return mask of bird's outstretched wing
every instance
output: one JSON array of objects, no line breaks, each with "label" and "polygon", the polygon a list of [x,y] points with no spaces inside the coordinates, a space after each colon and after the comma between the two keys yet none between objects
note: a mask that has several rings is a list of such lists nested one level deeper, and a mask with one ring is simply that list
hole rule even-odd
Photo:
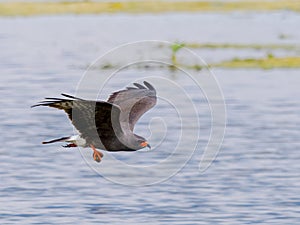
[{"label": "bird's outstretched wing", "polygon": [[120,121],[124,130],[127,124],[132,132],[136,123],[143,114],[150,109],[155,105],[157,101],[156,92],[155,88],[148,82],[144,81],[144,85],[136,83],[134,83],[134,87],[127,87],[127,89],[112,93],[107,101],[112,104],[117,105],[121,108]]},{"label": "bird's outstretched wing", "polygon": [[[31,107],[42,106],[47,106],[55,108],[64,110],[68,115],[73,124],[80,133],[82,137],[86,140],[88,144],[92,144],[99,147],[99,141],[106,140],[114,140],[122,131],[119,120],[120,116],[120,108],[117,106],[107,102],[99,101],[91,101],[82,99],[65,94],[61,94],[69,99],[55,98],[46,98],[46,100],[39,103]],[[104,146],[107,144],[101,142]]]}]

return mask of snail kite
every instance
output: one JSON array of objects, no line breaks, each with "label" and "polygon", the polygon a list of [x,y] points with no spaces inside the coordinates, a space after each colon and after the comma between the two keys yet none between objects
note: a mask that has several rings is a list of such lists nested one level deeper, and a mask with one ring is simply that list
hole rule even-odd
[{"label": "snail kite", "polygon": [[109,151],[135,151],[147,147],[151,148],[146,139],[133,133],[134,127],[136,123],[143,114],[154,106],[157,100],[155,88],[149,83],[144,80],[143,85],[138,83],[134,83],[134,87],[127,87],[126,89],[115,92],[110,95],[107,101],[98,101],[86,100],[66,94],[61,95],[67,98],[44,98],[47,99],[31,107],[42,106],[47,106],[63,110],[67,113],[69,118],[74,126],[79,131],[79,135],[65,137],[43,142],[43,144],[47,144],[57,142],[68,142],[64,147],[91,147],[93,151],[93,157],[95,161],[100,162],[103,155],[98,149]]}]

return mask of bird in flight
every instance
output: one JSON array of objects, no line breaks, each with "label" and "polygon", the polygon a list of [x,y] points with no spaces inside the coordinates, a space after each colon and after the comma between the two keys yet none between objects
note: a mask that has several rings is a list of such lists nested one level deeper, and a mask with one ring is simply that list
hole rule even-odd
[{"label": "bird in flight", "polygon": [[98,149],[109,151],[135,151],[147,147],[151,148],[145,138],[133,133],[134,127],[136,123],[142,115],[156,105],[157,100],[155,88],[149,83],[144,80],[143,85],[138,83],[133,83],[134,87],[127,87],[126,89],[115,92],[110,95],[107,101],[98,101],[86,100],[66,94],[61,95],[67,98],[44,98],[47,99],[31,107],[42,106],[47,106],[63,110],[67,113],[72,123],[80,134],[42,142],[43,144],[47,144],[57,142],[64,142],[68,143],[64,147],[90,147],[93,151],[93,157],[96,162],[100,162],[104,154],[97,150]]}]

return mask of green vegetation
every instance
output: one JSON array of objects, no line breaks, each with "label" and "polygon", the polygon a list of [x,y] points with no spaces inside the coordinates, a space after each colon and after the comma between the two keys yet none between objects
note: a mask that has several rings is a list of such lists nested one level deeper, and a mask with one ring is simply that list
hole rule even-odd
[{"label": "green vegetation", "polygon": [[278,49],[285,50],[299,50],[300,48],[300,46],[290,45],[284,44],[278,45],[280,44],[240,44],[220,43],[202,43],[204,44],[196,43],[186,43],[183,45],[189,48],[192,48],[197,49],[195,48],[219,49],[248,49],[263,50],[261,49],[274,50]]},{"label": "green vegetation", "polygon": [[[270,54],[265,58],[260,58],[256,59],[254,58],[249,58],[243,59],[235,58],[231,60],[213,64],[208,65],[208,67],[223,68],[228,68],[232,69],[239,68],[252,68],[265,69],[288,68],[294,68],[300,69],[300,57],[276,57]],[[155,64],[151,66],[147,65],[136,67],[139,69],[163,68],[167,68],[171,70],[176,70],[178,66],[178,68],[197,70],[201,70],[204,65],[184,65],[177,62],[173,64],[163,66],[161,65],[157,66]],[[118,65],[106,64],[102,66],[101,65],[100,69],[111,69],[118,68]],[[96,69],[98,68],[93,68]]]},{"label": "green vegetation", "polygon": [[[199,70],[203,69],[201,65],[181,65],[177,60],[176,54],[182,47],[195,48],[202,49],[200,48],[217,49],[230,49],[228,48],[237,49],[244,49],[267,50],[280,50],[299,51],[300,47],[296,45],[264,44],[237,44],[215,43],[175,43],[171,45],[172,53],[171,60],[174,67],[179,66],[190,69]],[[237,68],[259,68],[263,69],[282,68],[300,68],[300,57],[296,56],[291,56],[283,57],[279,58],[274,56],[270,51],[265,58],[245,58],[247,59],[234,58],[234,59],[213,64],[210,64],[209,67]]]},{"label": "green vegetation", "polygon": [[173,65],[177,65],[177,59],[176,54],[180,49],[184,47],[184,44],[180,43],[175,43],[171,45],[172,53],[171,60],[172,58],[172,63]]},{"label": "green vegetation", "polygon": [[35,2],[8,2],[0,3],[0,16],[21,16],[44,15],[67,14],[88,14],[111,13],[152,13],[175,12],[197,12],[201,11],[212,12],[227,12],[243,10],[244,11],[265,11],[288,10],[299,12],[300,10],[300,0],[284,0],[262,1],[257,0],[247,1],[233,1],[221,2],[216,0],[212,1],[207,0],[198,2],[194,1],[183,1],[173,2],[156,0],[154,1],[137,1],[115,2],[95,2],[91,1],[73,2],[47,2],[43,3]]},{"label": "green vegetation", "polygon": [[284,68],[300,68],[300,57],[283,57],[277,58],[272,55],[269,54],[268,57],[260,59],[256,59],[252,58],[243,59],[235,58],[229,61],[226,61],[216,64],[210,66],[216,67],[233,68],[259,68],[263,69]]}]

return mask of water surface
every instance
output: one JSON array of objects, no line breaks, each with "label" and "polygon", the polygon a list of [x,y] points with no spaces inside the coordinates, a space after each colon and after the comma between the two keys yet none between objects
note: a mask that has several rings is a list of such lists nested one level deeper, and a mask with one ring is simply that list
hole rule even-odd
[{"label": "water surface", "polygon": [[[30,105],[46,96],[58,96],[61,92],[74,93],[85,69],[95,58],[119,44],[146,39],[178,40],[204,42],[223,42],[288,43],[299,42],[298,15],[284,12],[271,14],[194,14],[138,15],[138,18],[130,15],[74,16],[19,18],[0,18],[0,83],[1,103],[0,192],[0,224],[9,224],[186,224],[298,224],[300,220],[299,139],[300,111],[299,70],[248,70],[214,69],[226,101],[228,122],[225,138],[218,157],[205,173],[199,174],[198,167],[209,132],[209,111],[204,100],[198,102],[203,110],[199,115],[202,131],[198,148],[192,158],[180,172],[166,181],[150,186],[134,187],[115,184],[95,173],[86,163],[77,149],[67,150],[57,145],[41,146],[40,141],[73,133],[72,127],[63,112],[45,108],[30,109]],[[148,165],[164,158],[173,150],[174,137],[170,134],[163,148],[149,152],[115,155],[129,164],[141,162]],[[126,72],[130,79],[162,73],[171,80],[189,88],[189,92],[193,100],[202,98],[195,87],[187,87],[186,78],[168,70],[156,71],[138,70]],[[162,101],[144,117],[136,129],[144,135],[148,135],[147,121],[153,116],[161,115],[165,109]],[[114,81],[107,91],[116,90],[123,87]],[[290,39],[282,40],[277,37],[281,32],[289,34]],[[223,57],[210,51],[210,57]],[[152,176],[141,171],[141,176]],[[179,132],[174,125],[174,133]],[[109,165],[114,173],[114,165]],[[170,89],[171,94],[177,95]]]}]

